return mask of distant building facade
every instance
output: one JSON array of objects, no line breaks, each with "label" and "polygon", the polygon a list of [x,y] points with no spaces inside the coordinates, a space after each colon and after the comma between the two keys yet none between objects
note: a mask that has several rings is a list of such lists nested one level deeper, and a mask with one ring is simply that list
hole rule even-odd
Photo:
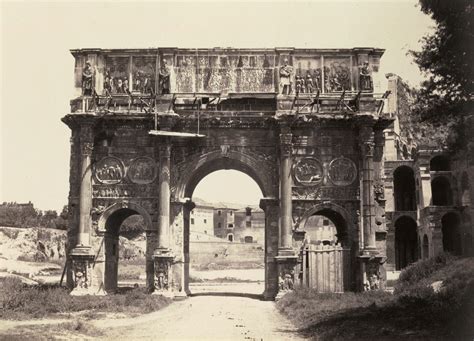
[{"label": "distant building facade", "polygon": [[211,206],[197,205],[190,213],[190,231],[199,234],[206,234],[213,235],[214,231],[214,208]]}]

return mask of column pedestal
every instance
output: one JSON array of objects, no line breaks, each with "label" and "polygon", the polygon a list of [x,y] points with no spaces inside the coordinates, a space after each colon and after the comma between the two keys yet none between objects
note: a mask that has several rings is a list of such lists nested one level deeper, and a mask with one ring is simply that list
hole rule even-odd
[{"label": "column pedestal", "polygon": [[298,258],[292,250],[293,255],[283,256],[278,255],[274,258],[277,264],[278,272],[278,292],[275,298],[277,300],[284,296],[287,293],[294,290],[297,278],[296,269]]},{"label": "column pedestal", "polygon": [[91,247],[87,246],[76,246],[70,253],[73,275],[73,281],[74,287],[70,294],[75,296],[90,295],[107,295],[103,287],[97,287],[97,281],[93,281],[93,275],[94,255]]},{"label": "column pedestal", "polygon": [[153,257],[154,261],[154,295],[159,295],[171,298],[175,296],[172,289],[173,285],[172,267],[173,261],[175,257],[173,253],[169,249],[165,248],[159,248],[155,250]]},{"label": "column pedestal", "polygon": [[359,257],[360,265],[360,269],[362,276],[361,283],[362,281],[362,288],[359,288],[360,291],[364,291],[381,290],[385,288],[385,281],[384,283],[385,274],[380,273],[383,268],[383,264],[385,263],[386,257],[378,256],[363,255]]}]

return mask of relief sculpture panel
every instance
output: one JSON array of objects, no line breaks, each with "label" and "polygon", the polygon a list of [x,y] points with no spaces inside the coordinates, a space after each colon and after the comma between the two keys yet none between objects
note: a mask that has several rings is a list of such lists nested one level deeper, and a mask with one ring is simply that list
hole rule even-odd
[{"label": "relief sculpture panel", "polygon": [[122,162],[120,159],[113,157],[105,157],[98,161],[95,165],[94,170],[94,174],[95,178],[99,183],[106,184],[116,184],[121,182],[123,178],[124,174],[124,167]]},{"label": "relief sculpture panel", "polygon": [[131,182],[139,184],[147,184],[152,183],[155,179],[157,175],[157,170],[155,161],[151,158],[147,157],[139,157],[132,161],[128,170],[127,175]]},{"label": "relief sculpture panel", "polygon": [[232,92],[274,92],[274,56],[260,55],[177,55],[176,58],[177,64],[175,68],[176,80],[176,92],[221,92],[225,90]]},{"label": "relief sculpture panel", "polygon": [[299,184],[306,186],[315,186],[321,184],[323,177],[323,169],[321,163],[317,159],[308,157],[300,160],[294,165],[293,173],[295,181]]},{"label": "relief sculpture panel", "polygon": [[351,72],[351,65],[350,58],[343,58],[339,57],[337,58],[325,58],[324,65],[324,82],[325,92],[333,92],[347,90],[351,90],[352,81]]},{"label": "relief sculpture panel", "polygon": [[357,170],[356,166],[353,161],[349,159],[344,157],[340,157],[335,159],[330,162],[329,167],[329,178],[334,185],[339,186],[347,186],[353,183],[357,176]]}]

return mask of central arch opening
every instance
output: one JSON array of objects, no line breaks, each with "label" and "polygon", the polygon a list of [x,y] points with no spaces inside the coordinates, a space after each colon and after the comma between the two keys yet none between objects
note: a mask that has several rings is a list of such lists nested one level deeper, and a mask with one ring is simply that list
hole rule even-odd
[{"label": "central arch opening", "polygon": [[194,209],[190,211],[189,226],[189,259],[190,263],[189,276],[189,288],[192,294],[217,293],[233,293],[258,295],[262,294],[265,288],[265,271],[264,264],[265,242],[265,214],[259,207],[260,199],[264,197],[261,188],[253,178],[239,170],[214,170],[199,180],[192,192],[191,198],[195,205]]}]

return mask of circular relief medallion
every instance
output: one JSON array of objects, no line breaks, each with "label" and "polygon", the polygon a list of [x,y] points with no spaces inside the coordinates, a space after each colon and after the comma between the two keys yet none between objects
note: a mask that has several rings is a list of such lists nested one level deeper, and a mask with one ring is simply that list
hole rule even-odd
[{"label": "circular relief medallion", "polygon": [[155,161],[151,158],[147,157],[139,157],[132,161],[127,173],[128,177],[133,183],[142,184],[147,184],[153,182],[155,179],[157,174]]},{"label": "circular relief medallion", "polygon": [[349,159],[344,157],[340,157],[335,159],[330,162],[329,169],[329,177],[331,181],[334,185],[341,186],[345,186],[349,185],[353,183],[357,176],[357,169],[353,161]]},{"label": "circular relief medallion", "polygon": [[318,185],[322,182],[323,176],[323,171],[321,163],[317,159],[313,158],[303,158],[296,163],[293,170],[294,177],[296,181],[300,184],[307,186],[313,186]]},{"label": "circular relief medallion", "polygon": [[124,168],[122,162],[118,158],[114,157],[105,157],[98,161],[95,165],[95,169],[94,173],[96,178],[100,183],[109,184],[114,184],[119,183],[123,179],[124,173]]}]

